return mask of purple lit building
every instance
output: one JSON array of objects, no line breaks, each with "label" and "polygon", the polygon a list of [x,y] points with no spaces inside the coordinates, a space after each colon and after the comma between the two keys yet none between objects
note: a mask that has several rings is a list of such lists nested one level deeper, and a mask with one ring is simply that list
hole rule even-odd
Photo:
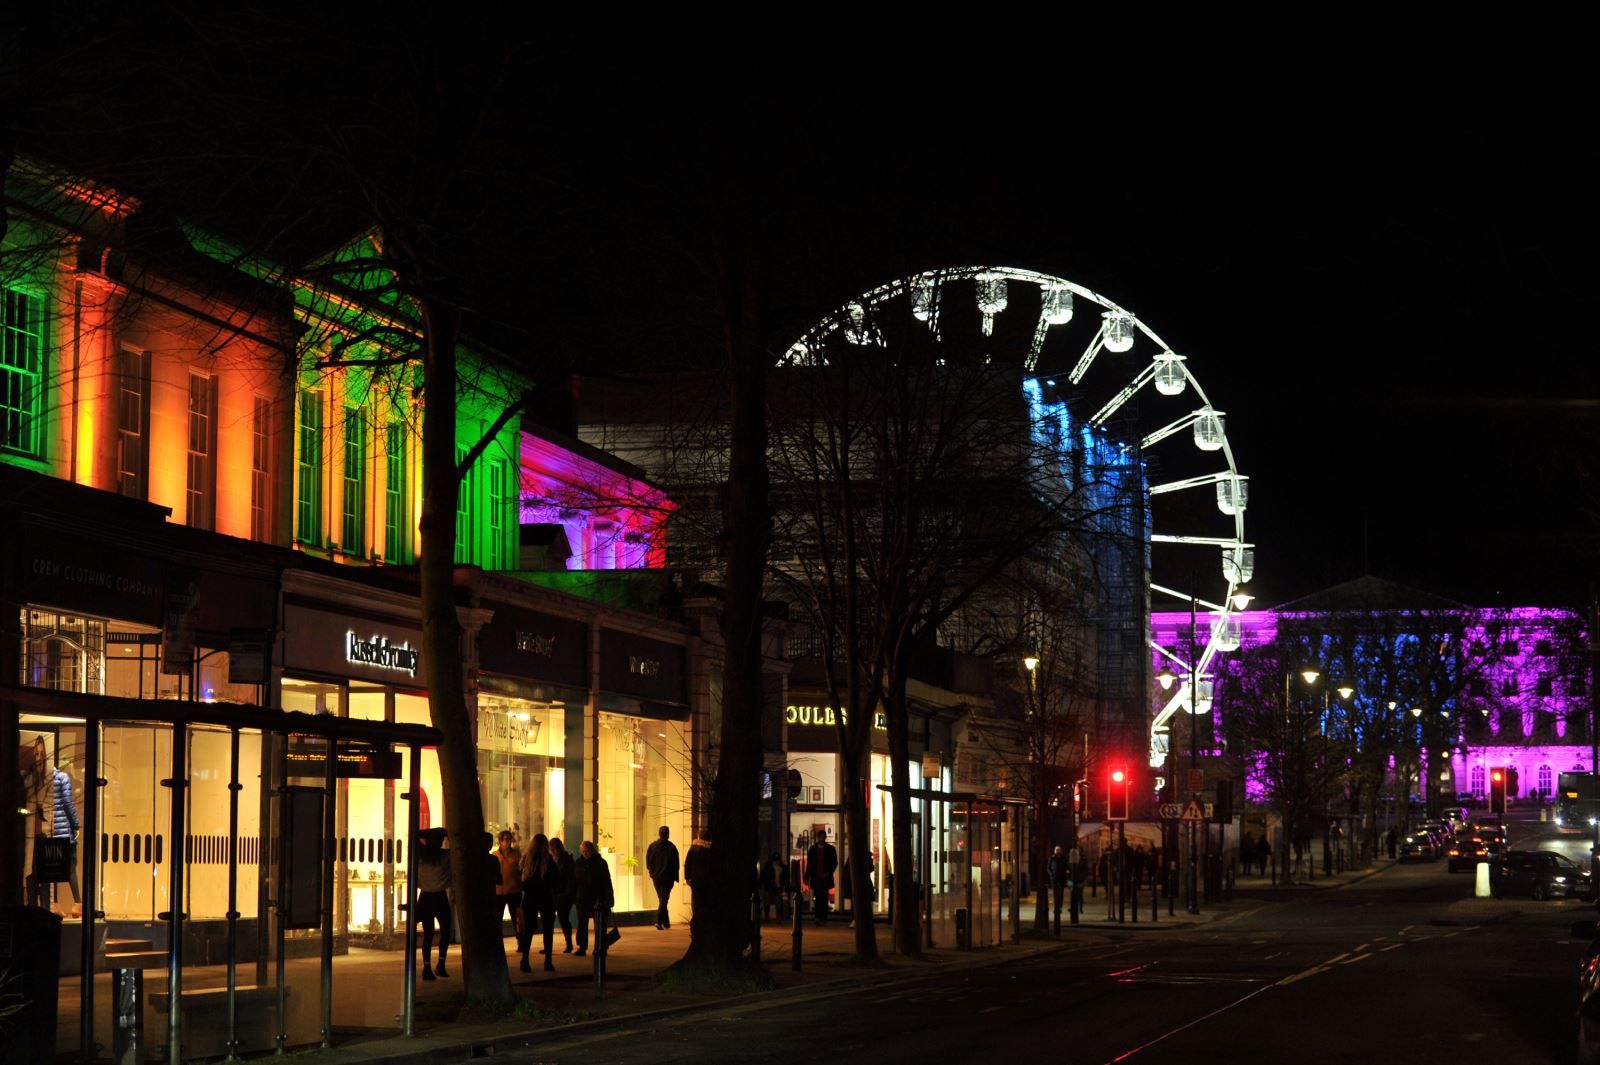
[{"label": "purple lit building", "polygon": [[[1358,743],[1363,723],[1382,722],[1400,750],[1401,770],[1390,756],[1386,794],[1428,792],[1443,801],[1483,802],[1491,767],[1516,769],[1515,797],[1549,802],[1560,772],[1593,770],[1587,628],[1581,615],[1560,608],[1476,608],[1370,576],[1274,607],[1236,614],[1238,647],[1219,658],[1214,675],[1197,678],[1201,715],[1179,714],[1168,746],[1184,767],[1193,741],[1210,779],[1242,775],[1246,799],[1263,800],[1265,786],[1228,719],[1251,711],[1237,700],[1250,697],[1324,714],[1324,729],[1343,726]],[[1152,613],[1152,673],[1187,685],[1191,615],[1186,611]],[[1214,617],[1202,608],[1196,617],[1202,642]],[[1156,688],[1151,699],[1158,708],[1170,697]],[[1247,670],[1259,677],[1254,685],[1238,682]],[[1192,741],[1188,726],[1196,719],[1200,726]],[[1309,683],[1299,675],[1308,670],[1318,675]]]}]

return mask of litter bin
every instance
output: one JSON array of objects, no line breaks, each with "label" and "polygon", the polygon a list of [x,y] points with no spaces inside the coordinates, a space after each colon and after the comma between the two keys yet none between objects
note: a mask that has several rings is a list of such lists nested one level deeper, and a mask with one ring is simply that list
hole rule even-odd
[{"label": "litter bin", "polygon": [[970,949],[970,937],[968,911],[966,907],[957,907],[954,912],[956,945],[958,949],[965,950]]},{"label": "litter bin", "polygon": [[33,1065],[55,1059],[61,929],[62,919],[46,909],[31,907],[0,907],[0,994],[17,1007],[17,1014],[8,1019],[8,1029],[0,1059],[5,1065]]}]

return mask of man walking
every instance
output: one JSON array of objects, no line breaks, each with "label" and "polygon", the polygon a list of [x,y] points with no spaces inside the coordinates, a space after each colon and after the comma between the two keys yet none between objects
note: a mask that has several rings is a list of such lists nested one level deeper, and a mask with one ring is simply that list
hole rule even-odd
[{"label": "man walking", "polygon": [[838,866],[837,851],[820,832],[807,853],[806,866],[806,881],[813,894],[814,917],[818,925],[826,925],[829,905],[829,894],[835,883],[834,875]]},{"label": "man walking", "polygon": [[668,905],[671,893],[679,878],[679,851],[669,838],[670,834],[668,826],[660,826],[657,840],[648,847],[646,855],[646,868],[658,898],[656,926],[658,930],[670,928]]},{"label": "man walking", "polygon": [[1060,936],[1061,918],[1064,894],[1071,886],[1072,873],[1068,856],[1060,845],[1056,845],[1047,863],[1046,870],[1047,883],[1052,893],[1054,935]]}]

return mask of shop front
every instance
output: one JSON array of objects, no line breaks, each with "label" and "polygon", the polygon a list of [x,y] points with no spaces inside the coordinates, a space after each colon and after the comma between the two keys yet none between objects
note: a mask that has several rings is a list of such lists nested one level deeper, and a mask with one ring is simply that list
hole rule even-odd
[{"label": "shop front", "polygon": [[[595,744],[596,772],[594,842],[610,866],[618,911],[647,912],[656,909],[657,899],[645,868],[646,850],[665,826],[683,858],[693,837],[697,771],[690,712],[688,653],[686,644],[669,642],[639,633],[601,625],[598,630],[598,672]],[[690,914],[690,892],[681,887],[671,895],[671,918],[686,922]]]},{"label": "shop front", "polygon": [[477,713],[478,759],[486,825],[492,833],[509,830],[521,850],[538,834],[562,839],[574,853],[582,837],[583,753],[584,721],[590,681],[590,623],[502,601],[486,600],[480,605],[492,615],[478,633]]}]

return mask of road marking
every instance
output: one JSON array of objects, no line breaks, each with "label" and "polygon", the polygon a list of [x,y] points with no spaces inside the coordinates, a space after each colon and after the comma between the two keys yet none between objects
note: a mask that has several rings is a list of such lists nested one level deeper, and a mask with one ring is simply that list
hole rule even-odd
[{"label": "road marking", "polygon": [[1255,990],[1230,1003],[1224,1005],[1216,1009],[1120,1054],[1109,1060],[1105,1065],[1115,1065],[1166,1039],[1227,1011],[1246,1002],[1274,986],[1269,984]]},{"label": "road marking", "polygon": [[1314,975],[1327,971],[1327,965],[1317,965],[1303,971],[1282,979],[1275,984],[1270,986],[1287,986]]},{"label": "road marking", "polygon": [[997,1011],[1003,1008],[1002,1006],[991,1006],[980,1011],[980,1013],[986,1014]]},{"label": "road marking", "polygon": [[1340,964],[1347,965],[1355,963],[1364,960],[1373,956],[1371,953],[1367,953],[1358,955],[1340,963]]},{"label": "road marking", "polygon": [[1349,957],[1352,952],[1345,952],[1327,960],[1322,964],[1329,965],[1337,963],[1343,959]]},{"label": "road marking", "polygon": [[1352,949],[1352,953],[1360,952],[1371,944],[1367,942],[1365,942]]},{"label": "road marking", "polygon": [[1406,944],[1397,943],[1382,948],[1380,952],[1385,952],[1399,949]]}]

